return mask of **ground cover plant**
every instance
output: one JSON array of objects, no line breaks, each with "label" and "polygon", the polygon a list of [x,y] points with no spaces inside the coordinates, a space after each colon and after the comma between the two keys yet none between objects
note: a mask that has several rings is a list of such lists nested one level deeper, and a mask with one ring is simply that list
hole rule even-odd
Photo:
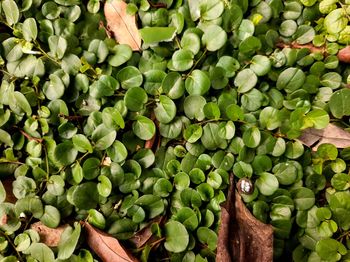
[{"label": "ground cover plant", "polygon": [[274,259],[286,261],[287,257],[297,261],[350,261],[350,178],[349,174],[350,136],[348,132],[350,111],[349,43],[350,39],[350,0],[202,0],[123,1],[75,0],[0,0],[0,148],[0,261],[196,261],[215,261],[221,217],[221,206],[225,203],[232,178],[245,204],[257,219],[272,226],[274,233]]}]

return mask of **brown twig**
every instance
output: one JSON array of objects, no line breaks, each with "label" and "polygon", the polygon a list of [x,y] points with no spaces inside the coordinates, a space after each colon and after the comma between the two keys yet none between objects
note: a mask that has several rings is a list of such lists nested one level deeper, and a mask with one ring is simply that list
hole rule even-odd
[{"label": "brown twig", "polygon": [[[282,48],[280,49],[287,48],[300,49],[304,48],[309,49],[311,53],[320,53],[324,55],[324,56],[328,56],[329,55],[325,46],[323,46],[317,47],[312,44],[299,44],[295,42],[289,43],[284,43],[283,41],[279,41],[276,45],[277,48]],[[350,63],[350,46],[346,46],[338,51],[337,58],[338,58],[340,62],[346,63]]]},{"label": "brown twig", "polygon": [[148,0],[148,2],[152,8],[167,8],[167,5],[164,3],[153,3],[152,1]]},{"label": "brown twig", "polygon": [[301,49],[305,48],[310,50],[311,53],[321,53],[324,55],[328,55],[326,50],[325,46],[317,47],[312,44],[299,44],[295,42],[287,43],[281,42],[281,41],[276,44],[276,47],[281,48],[286,48]]},{"label": "brown twig", "polygon": [[19,130],[21,134],[27,138],[27,139],[31,141],[35,141],[39,143],[42,143],[43,141],[43,139],[33,137],[25,132],[24,130]]},{"label": "brown twig", "polygon": [[83,116],[78,115],[68,116],[70,115],[65,115],[61,113],[59,114],[58,115],[58,116],[70,121],[79,121],[84,118],[83,117]]}]

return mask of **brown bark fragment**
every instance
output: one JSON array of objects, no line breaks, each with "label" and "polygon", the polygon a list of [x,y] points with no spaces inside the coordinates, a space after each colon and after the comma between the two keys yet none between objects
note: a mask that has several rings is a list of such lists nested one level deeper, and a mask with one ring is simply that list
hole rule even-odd
[{"label": "brown bark fragment", "polygon": [[221,221],[219,233],[216,262],[228,262],[232,261],[241,262],[269,262],[273,261],[273,229],[271,225],[267,225],[261,222],[254,217],[245,206],[239,194],[234,187],[233,175],[230,180],[230,186],[226,202],[221,211]]},{"label": "brown bark fragment", "polygon": [[50,247],[57,247],[59,243],[62,234],[68,225],[62,225],[56,228],[51,228],[46,226],[41,222],[37,222],[31,225],[31,229],[32,229],[38,232],[40,236],[41,242],[45,244]]}]

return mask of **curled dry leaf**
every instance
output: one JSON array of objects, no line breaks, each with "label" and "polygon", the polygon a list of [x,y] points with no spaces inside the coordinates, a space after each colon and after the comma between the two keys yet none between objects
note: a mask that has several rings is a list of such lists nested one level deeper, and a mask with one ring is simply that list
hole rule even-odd
[{"label": "curled dry leaf", "polygon": [[[276,47],[281,48],[290,47],[288,48],[299,49],[306,48],[310,50],[311,53],[322,53],[322,54],[327,56],[328,55],[325,46],[317,47],[312,44],[299,44],[295,42],[290,43],[286,43],[279,41],[281,42],[276,43]],[[350,46],[346,46],[346,47],[340,50],[339,51],[337,55],[337,56],[339,60],[340,61],[344,63],[350,63]]]},{"label": "curled dry leaf", "polygon": [[102,261],[107,262],[117,261],[120,262],[137,262],[138,260],[134,257],[125,249],[121,245],[117,239],[107,234],[100,230],[95,228],[86,222],[81,222],[84,226],[86,234],[86,240],[91,249],[97,254]]},{"label": "curled dry leaf", "polygon": [[12,177],[10,177],[8,178],[2,179],[1,181],[5,189],[6,193],[6,197],[5,202],[14,203],[12,204],[16,203],[17,199],[14,195],[13,192],[13,188],[12,184],[14,180]]},{"label": "curled dry leaf", "polygon": [[36,222],[31,225],[31,229],[32,229],[38,232],[42,243],[46,244],[48,246],[53,247],[57,247],[59,243],[62,234],[65,229],[68,225],[62,225],[56,228],[51,228],[46,226],[41,222]]},{"label": "curled dry leaf", "polygon": [[339,51],[337,56],[340,62],[341,61],[346,63],[350,63],[350,46],[348,46],[344,48]]},{"label": "curled dry leaf", "polygon": [[267,225],[261,222],[254,217],[245,206],[239,194],[234,188],[233,176],[230,177],[230,186],[226,203],[221,209],[221,219],[218,238],[216,262],[223,262],[235,261],[239,262],[269,262],[273,261],[273,230],[271,225]]},{"label": "curled dry leaf", "polygon": [[161,217],[157,217],[151,221],[148,225],[133,235],[129,240],[129,242],[130,242],[138,249],[145,245],[147,243],[152,239],[153,234],[151,230],[151,227],[153,223],[161,223],[164,221],[164,217],[162,215]]},{"label": "curled dry leaf", "polygon": [[338,148],[343,148],[350,147],[350,132],[347,131],[333,124],[329,124],[326,128],[322,129],[318,129],[310,128],[304,130],[302,134],[298,139],[304,144],[309,147],[312,147],[312,150],[316,151],[319,145],[326,143],[334,144]]},{"label": "curled dry leaf", "polygon": [[104,11],[107,22],[107,25],[110,31],[112,31],[117,41],[121,44],[127,44],[135,51],[139,51],[141,48],[141,38],[136,24],[135,15],[129,15],[126,11],[127,5],[124,1],[120,0],[114,0],[110,1],[106,1],[104,8]]}]

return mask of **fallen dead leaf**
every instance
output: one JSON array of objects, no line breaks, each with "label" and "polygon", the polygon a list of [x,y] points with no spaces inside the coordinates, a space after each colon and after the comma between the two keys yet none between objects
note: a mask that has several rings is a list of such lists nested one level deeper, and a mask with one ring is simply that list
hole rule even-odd
[{"label": "fallen dead leaf", "polygon": [[165,218],[161,216],[154,219],[145,227],[139,231],[134,234],[129,240],[135,247],[135,248],[139,249],[140,248],[150,241],[152,238],[153,234],[151,230],[151,227],[153,223],[162,223],[162,220]]},{"label": "fallen dead leaf", "polygon": [[31,225],[31,229],[32,229],[38,232],[40,236],[41,242],[51,247],[57,247],[59,243],[62,234],[68,225],[69,224],[58,226],[60,227],[55,228],[51,228],[46,226],[41,222],[36,222]]},{"label": "fallen dead leaf", "polygon": [[302,134],[298,139],[304,144],[309,147],[312,147],[312,151],[316,151],[321,144],[328,143],[334,144],[338,148],[343,148],[350,147],[350,132],[347,131],[333,124],[329,124],[326,128],[322,129],[318,129],[310,128],[304,130]]},{"label": "fallen dead leaf", "polygon": [[16,203],[17,199],[14,195],[13,192],[13,188],[12,184],[14,180],[14,178],[10,177],[11,178],[6,178],[1,180],[2,183],[5,189],[6,193],[6,194],[5,202],[14,203],[12,204]]},{"label": "fallen dead leaf", "polygon": [[269,262],[273,261],[273,229],[271,225],[266,225],[255,218],[249,211],[244,204],[239,193],[235,190],[233,176],[230,176],[230,186],[226,203],[221,209],[221,219],[218,237],[217,253],[216,258],[216,262],[228,262],[232,261],[239,262]]},{"label": "fallen dead leaf", "polygon": [[135,15],[129,15],[126,11],[127,5],[124,1],[120,0],[115,0],[111,1],[106,1],[104,8],[104,11],[107,22],[108,29],[113,32],[114,36],[118,42],[118,43],[123,44],[127,44],[135,51],[139,51],[141,48],[141,39],[136,23],[136,19]]},{"label": "fallen dead leaf", "polygon": [[87,243],[90,247],[99,257],[102,261],[107,262],[137,262],[138,260],[134,257],[125,249],[121,245],[117,239],[111,236],[100,230],[93,227],[87,222],[82,222],[86,233],[86,237]]},{"label": "fallen dead leaf", "polygon": [[338,52],[337,56],[340,62],[341,61],[346,63],[350,63],[350,46],[348,46],[342,49]]}]

